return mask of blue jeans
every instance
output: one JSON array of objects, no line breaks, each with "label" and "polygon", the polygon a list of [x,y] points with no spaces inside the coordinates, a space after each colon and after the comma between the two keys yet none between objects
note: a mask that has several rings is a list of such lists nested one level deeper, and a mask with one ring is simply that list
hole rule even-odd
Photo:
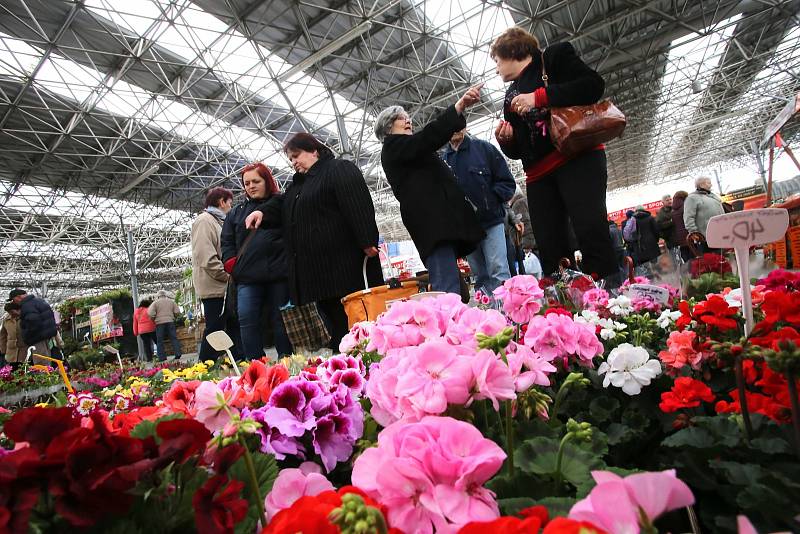
[{"label": "blue jeans", "polygon": [[467,256],[470,267],[476,278],[475,287],[479,289],[484,289],[490,294],[506,280],[510,278],[509,262],[504,224],[500,223],[485,230],[486,236],[478,245],[475,251]]},{"label": "blue jeans", "polygon": [[238,312],[243,354],[244,359],[261,358],[264,354],[262,319],[262,310],[266,307],[270,322],[273,327],[275,346],[279,356],[292,354],[293,350],[285,330],[284,324],[280,312],[280,307],[286,304],[289,300],[288,287],[285,282],[272,282],[263,284],[239,284],[237,289]]},{"label": "blue jeans", "polygon": [[156,325],[156,334],[157,354],[160,361],[165,361],[166,357],[164,341],[167,335],[175,353],[175,359],[179,359],[182,355],[180,345],[177,338],[175,323],[171,321],[171,322]]},{"label": "blue jeans", "polygon": [[209,334],[216,331],[223,330],[230,336],[234,344],[230,350],[235,359],[240,359],[240,332],[238,323],[233,319],[234,313],[223,313],[223,307],[224,299],[220,297],[202,299],[201,301],[205,318],[205,328],[198,358],[201,361],[215,358],[220,354],[212,348],[206,339]]},{"label": "blue jeans", "polygon": [[429,280],[432,291],[439,291],[451,293],[460,294],[460,273],[458,268],[456,255],[452,243],[439,243],[423,262],[429,274]]}]

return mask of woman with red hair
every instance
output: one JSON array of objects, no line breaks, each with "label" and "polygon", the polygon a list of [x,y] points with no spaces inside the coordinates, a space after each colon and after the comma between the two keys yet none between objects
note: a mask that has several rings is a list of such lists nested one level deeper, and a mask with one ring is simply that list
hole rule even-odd
[{"label": "woman with red hair", "polygon": [[279,308],[289,301],[287,281],[287,264],[282,232],[279,228],[258,228],[248,240],[249,231],[244,224],[247,216],[261,204],[279,193],[278,187],[268,167],[262,163],[254,163],[244,167],[241,172],[242,183],[246,197],[244,201],[233,208],[226,217],[221,236],[223,262],[237,285],[237,305],[244,358],[250,359],[261,358],[264,354],[262,312],[267,313],[274,333],[275,347],[279,356],[292,354],[292,347],[285,330]]}]

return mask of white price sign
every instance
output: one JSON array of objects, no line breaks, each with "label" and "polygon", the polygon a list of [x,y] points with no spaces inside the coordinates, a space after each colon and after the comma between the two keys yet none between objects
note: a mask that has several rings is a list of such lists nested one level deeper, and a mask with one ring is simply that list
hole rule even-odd
[{"label": "white price sign", "polygon": [[658,286],[646,284],[631,284],[629,291],[629,298],[647,298],[658,304],[666,304],[669,299],[669,291],[666,289]]},{"label": "white price sign", "polygon": [[749,336],[753,327],[753,315],[751,291],[749,280],[749,247],[756,245],[761,245],[774,242],[784,238],[789,223],[788,210],[779,208],[763,208],[765,209],[749,210],[725,214],[712,217],[709,221],[706,233],[706,239],[709,246],[716,248],[734,248],[742,293],[742,308],[746,320],[745,335]]}]

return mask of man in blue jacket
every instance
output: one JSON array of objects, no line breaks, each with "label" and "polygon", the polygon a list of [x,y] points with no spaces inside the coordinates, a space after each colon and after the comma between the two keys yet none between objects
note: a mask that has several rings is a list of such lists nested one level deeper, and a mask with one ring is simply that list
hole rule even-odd
[{"label": "man in blue jacket", "polygon": [[479,219],[486,233],[486,237],[479,244],[475,251],[467,257],[470,267],[476,278],[476,288],[491,292],[509,278],[510,274],[507,256],[504,220],[506,213],[504,205],[511,199],[515,191],[515,182],[503,156],[498,149],[488,142],[470,137],[464,129],[452,135],[450,142],[446,146],[443,157],[446,163],[451,167],[459,185],[475,208]]},{"label": "man in blue jacket", "polygon": [[14,289],[9,294],[9,302],[14,302],[20,305],[20,332],[26,345],[34,348],[34,354],[50,356],[50,341],[56,336],[57,328],[54,313],[49,304],[42,299],[28,294],[23,289]]}]

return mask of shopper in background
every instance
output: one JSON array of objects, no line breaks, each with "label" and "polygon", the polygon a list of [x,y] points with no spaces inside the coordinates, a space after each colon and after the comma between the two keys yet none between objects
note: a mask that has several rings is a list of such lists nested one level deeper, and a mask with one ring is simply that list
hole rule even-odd
[{"label": "shopper in background", "polygon": [[711,191],[712,183],[711,178],[703,176],[696,179],[695,182],[696,190],[689,194],[684,204],[683,218],[686,229],[689,233],[699,232],[705,236],[709,220],[716,215],[720,215],[725,213],[721,200]]},{"label": "shopper in background", "polygon": [[511,208],[515,214],[519,217],[519,221],[522,227],[522,235],[521,244],[522,248],[525,253],[531,252],[536,253],[536,244],[532,228],[527,199],[525,194],[518,185],[516,185],[515,192],[511,200]]},{"label": "shopper in background", "polygon": [[182,358],[181,346],[177,338],[175,322],[176,317],[180,314],[179,308],[173,299],[171,299],[165,290],[159,290],[156,299],[148,308],[148,315],[154,322],[156,326],[156,332],[157,354],[160,361],[166,361],[167,358],[164,343],[166,337],[168,337],[173,349],[175,360]]},{"label": "shopper in background", "polygon": [[4,356],[4,361],[15,369],[24,362],[27,355],[27,346],[23,340],[20,329],[20,315],[21,309],[20,305],[14,302],[7,302],[4,307],[5,313],[0,321],[0,355]]},{"label": "shopper in background", "polygon": [[618,280],[612,280],[610,285],[607,287],[617,287],[627,278],[628,272],[628,268],[624,261],[627,253],[622,231],[614,220],[609,219],[608,222],[609,232],[614,250],[616,259],[620,274]]},{"label": "shopper in background", "polygon": [[[352,161],[335,158],[331,150],[311,134],[297,133],[285,143],[284,150],[295,171],[291,182],[285,190],[279,212],[288,252],[289,286],[292,302],[300,305],[315,302],[325,319],[331,337],[330,348],[337,350],[342,337],[348,332],[348,320],[340,299],[353,292],[364,289],[363,267],[366,256],[367,284],[371,286],[383,285],[383,276],[378,255],[378,233],[373,202],[361,170]],[[260,225],[263,212],[257,211],[251,217],[249,224]]]},{"label": "shopper in background", "polygon": [[672,214],[674,226],[672,240],[680,249],[681,257],[685,262],[694,257],[687,245],[688,230],[686,228],[684,221],[684,203],[689,194],[687,191],[679,191],[674,194],[673,201],[673,209]]},{"label": "shopper in background", "polygon": [[636,238],[632,243],[635,255],[634,260],[637,266],[647,263],[656,259],[660,255],[659,238],[659,232],[654,217],[642,205],[638,205],[633,218],[636,222]]},{"label": "shopper in background", "polygon": [[472,207],[457,184],[452,171],[436,153],[455,133],[466,128],[465,109],[480,101],[480,87],[476,86],[467,90],[461,98],[417,132],[413,132],[410,116],[401,106],[391,106],[381,111],[375,121],[374,130],[376,136],[382,143],[381,162],[391,188],[400,205],[401,218],[413,241],[430,276],[430,284],[433,290],[460,294],[460,280],[457,259],[473,252],[486,235]]},{"label": "shopper in background", "polygon": [[149,306],[153,303],[151,299],[142,299],[139,303],[133,314],[133,333],[141,339],[146,355],[147,361],[153,360],[153,346],[156,342],[156,324],[150,317],[148,313]]},{"label": "shopper in background", "polygon": [[228,266],[227,271],[232,275],[237,287],[237,307],[243,355],[247,360],[264,357],[262,314],[266,312],[273,330],[275,348],[279,357],[292,354],[293,350],[286,331],[279,309],[289,302],[289,290],[287,284],[287,261],[284,235],[280,228],[260,228],[251,230],[247,228],[246,219],[257,207],[269,199],[278,196],[278,187],[269,169],[262,163],[253,163],[242,168],[242,183],[246,196],[245,200],[230,211],[225,218],[221,233],[221,250],[223,262]]},{"label": "shopper in background", "polygon": [[476,278],[476,286],[490,294],[511,276],[506,256],[507,240],[504,222],[507,210],[506,203],[510,201],[514,193],[515,183],[507,164],[499,150],[493,144],[467,135],[466,128],[454,133],[445,148],[443,158],[452,170],[458,184],[466,196],[476,209],[476,213],[485,232],[486,236],[467,257],[470,267]]},{"label": "shopper in background", "polygon": [[203,212],[193,221],[191,233],[192,259],[192,277],[195,293],[201,302],[205,319],[205,325],[198,358],[202,361],[217,356],[217,352],[211,347],[206,339],[209,333],[222,330],[226,331],[234,342],[233,356],[239,358],[239,326],[234,314],[225,309],[225,298],[230,276],[224,270],[221,247],[221,231],[225,220],[232,207],[233,195],[231,191],[222,187],[215,187],[206,194]]},{"label": "shopper in background", "polygon": [[[604,80],[581,60],[569,42],[550,45],[545,51],[541,50],[537,38],[516,26],[505,31],[491,44],[490,53],[504,82],[511,82],[506,91],[503,120],[496,128],[495,135],[502,150],[510,159],[521,159],[526,175],[528,200],[534,233],[546,275],[555,272],[562,257],[572,258],[574,251],[568,241],[567,221],[571,220],[582,254],[584,271],[602,278],[616,274],[618,270],[607,226],[606,194],[607,180],[606,155],[602,145],[571,158],[565,157],[554,148],[547,130],[547,108],[593,104],[601,98],[604,90]],[[543,59],[550,85],[545,89],[543,79]]]},{"label": "shopper in background", "polygon": [[21,289],[14,289],[9,294],[9,302],[14,302],[20,306],[20,316],[19,331],[26,346],[34,348],[34,353],[44,356],[51,356],[52,341],[58,331],[53,310],[47,302],[42,299],[29,294]]},{"label": "shopper in background", "polygon": [[674,233],[673,208],[672,204],[673,200],[671,195],[664,195],[662,198],[662,206],[657,213],[656,218],[656,224],[659,231],[659,235],[665,242],[667,249],[670,251],[678,245],[673,239]]}]

